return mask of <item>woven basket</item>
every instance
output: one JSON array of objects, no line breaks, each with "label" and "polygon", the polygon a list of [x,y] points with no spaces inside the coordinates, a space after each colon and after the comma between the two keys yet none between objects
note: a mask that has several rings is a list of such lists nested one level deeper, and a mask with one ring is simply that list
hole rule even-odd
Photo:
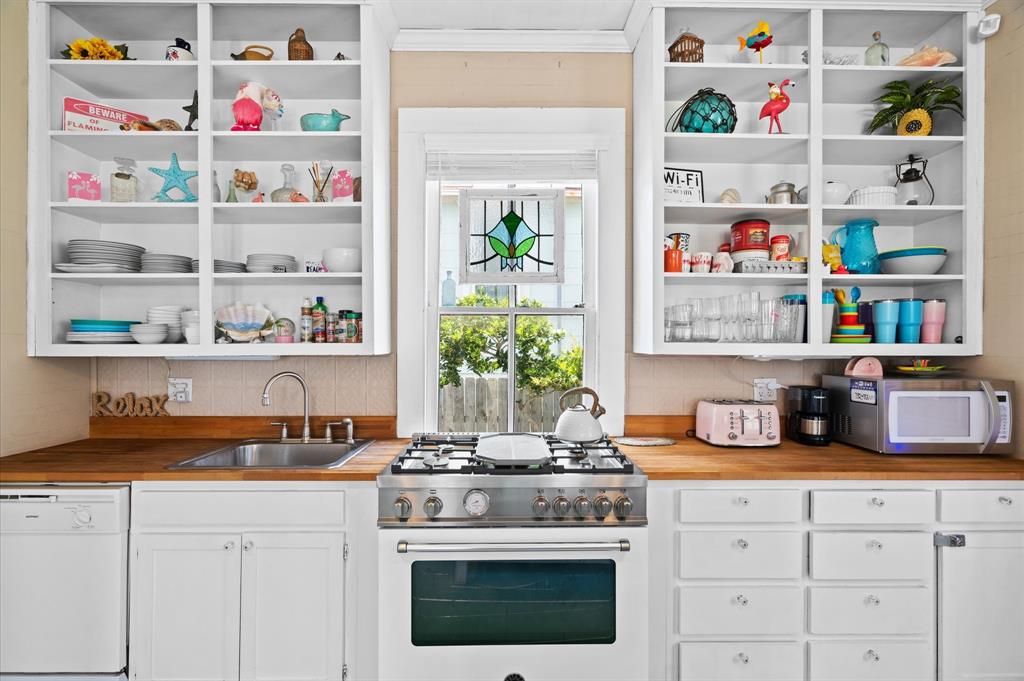
[{"label": "woven basket", "polygon": [[683,32],[669,48],[670,62],[703,63],[703,49],[706,42],[694,34],[687,32]]},{"label": "woven basket", "polygon": [[298,27],[289,38],[288,43],[288,60],[314,60],[313,47],[306,39],[304,29]]}]

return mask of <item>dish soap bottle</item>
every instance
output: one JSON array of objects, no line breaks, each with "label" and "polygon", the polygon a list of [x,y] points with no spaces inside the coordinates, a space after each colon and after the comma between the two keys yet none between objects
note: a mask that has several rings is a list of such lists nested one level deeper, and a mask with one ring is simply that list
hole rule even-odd
[{"label": "dish soap bottle", "polygon": [[870,66],[889,66],[889,46],[881,41],[881,35],[879,31],[873,32],[873,43],[865,51],[865,65]]},{"label": "dish soap bottle", "polygon": [[317,296],[316,303],[312,308],[312,330],[314,343],[322,343],[326,342],[326,320],[328,309],[324,302],[323,296]]},{"label": "dish soap bottle", "polygon": [[293,185],[294,181],[295,167],[289,163],[285,163],[281,165],[281,170],[283,177],[283,186],[273,191],[270,196],[271,202],[291,202],[292,195],[295,190]]},{"label": "dish soap bottle", "polygon": [[137,201],[139,186],[139,180],[134,173],[136,163],[133,159],[115,156],[114,160],[117,165],[117,170],[110,177],[111,186],[110,197],[111,202],[133,202]]},{"label": "dish soap bottle", "polygon": [[301,309],[300,326],[300,342],[308,343],[313,341],[312,301],[308,297],[303,300]]}]

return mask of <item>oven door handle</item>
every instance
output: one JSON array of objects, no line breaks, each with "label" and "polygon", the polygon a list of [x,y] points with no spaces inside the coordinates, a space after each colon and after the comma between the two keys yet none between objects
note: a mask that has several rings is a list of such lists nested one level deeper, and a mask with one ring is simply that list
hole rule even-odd
[{"label": "oven door handle", "polygon": [[629,552],[631,548],[629,540],[622,540],[603,542],[505,542],[483,543],[411,543],[407,541],[399,541],[397,545],[397,554],[411,553],[506,553],[563,552],[567,551],[584,552],[607,551]]},{"label": "oven door handle", "polygon": [[979,453],[987,453],[997,440],[1000,432],[1001,418],[998,400],[992,385],[988,380],[980,380],[979,383],[987,399],[987,405],[989,432],[985,441],[979,448]]}]

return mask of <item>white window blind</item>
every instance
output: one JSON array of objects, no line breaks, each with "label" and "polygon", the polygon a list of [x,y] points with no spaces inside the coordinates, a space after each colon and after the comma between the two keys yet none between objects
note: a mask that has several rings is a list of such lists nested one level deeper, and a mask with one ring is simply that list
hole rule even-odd
[{"label": "white window blind", "polygon": [[459,179],[482,180],[493,179],[556,180],[597,179],[597,150],[580,152],[481,152],[427,151],[426,156],[426,174],[428,179]]}]

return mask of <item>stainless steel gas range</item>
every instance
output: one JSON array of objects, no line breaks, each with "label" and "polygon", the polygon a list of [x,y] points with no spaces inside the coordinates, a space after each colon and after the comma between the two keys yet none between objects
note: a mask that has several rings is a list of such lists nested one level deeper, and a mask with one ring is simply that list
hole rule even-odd
[{"label": "stainless steel gas range", "polygon": [[419,434],[378,478],[380,584],[380,678],[407,681],[420,679],[522,681],[574,678],[647,678],[647,560],[646,475],[608,439],[583,445],[532,434]]}]

